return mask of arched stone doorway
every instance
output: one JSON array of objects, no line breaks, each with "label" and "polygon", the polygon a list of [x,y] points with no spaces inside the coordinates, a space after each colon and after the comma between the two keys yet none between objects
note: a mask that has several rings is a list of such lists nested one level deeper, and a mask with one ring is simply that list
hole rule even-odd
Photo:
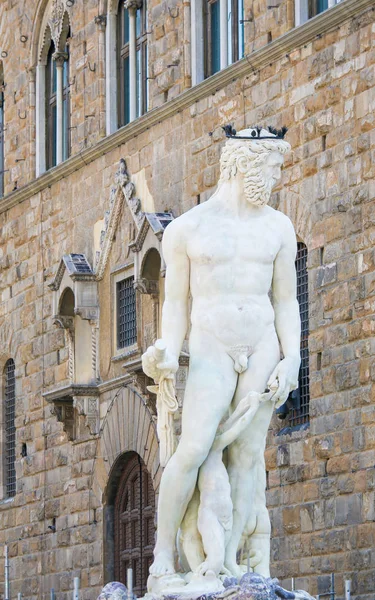
[{"label": "arched stone doorway", "polygon": [[133,569],[133,582],[134,592],[138,598],[147,592],[147,582],[149,567],[152,561],[155,535],[155,495],[151,477],[141,457],[136,452],[130,452],[126,454],[126,461],[120,479],[114,503],[114,564],[115,580],[126,583],[128,567]]},{"label": "arched stone doorway", "polygon": [[[144,467],[150,480],[150,488],[155,496],[153,503],[152,518],[149,524],[154,532],[155,509],[162,470],[159,461],[159,447],[156,432],[156,425],[151,413],[145,401],[137,390],[133,389],[129,384],[121,388],[114,389],[104,393],[101,398],[102,405],[107,403],[108,407],[106,414],[103,420],[97,444],[97,451],[92,473],[91,502],[91,518],[96,518],[96,509],[103,506],[103,584],[116,580],[115,571],[115,505],[122,486],[121,482],[126,479],[125,473],[130,468],[130,460],[135,457],[140,457],[141,463]],[[153,548],[155,541],[155,536],[153,532],[151,544]],[[148,577],[144,576],[145,582]]]}]

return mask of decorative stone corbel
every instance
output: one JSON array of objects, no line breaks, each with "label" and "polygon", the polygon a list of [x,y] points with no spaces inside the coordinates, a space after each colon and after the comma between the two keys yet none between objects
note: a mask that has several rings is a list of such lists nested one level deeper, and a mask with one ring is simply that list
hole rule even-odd
[{"label": "decorative stone corbel", "polygon": [[90,435],[98,435],[100,425],[99,414],[99,391],[97,386],[91,385],[71,384],[71,385],[49,391],[42,394],[45,400],[51,404],[51,414],[56,415],[57,419],[64,423],[64,429],[69,435],[70,439],[81,439],[87,436],[87,432],[80,431],[80,425],[79,416],[85,416],[84,423],[89,429]]},{"label": "decorative stone corbel", "polygon": [[97,15],[94,20],[95,23],[100,31],[104,31],[106,27],[107,21],[107,16],[105,15]]},{"label": "decorative stone corbel", "polygon": [[78,415],[85,416],[85,424],[89,429],[91,434],[94,435],[98,434],[99,430],[99,398],[96,396],[73,396],[73,406],[77,411]]},{"label": "decorative stone corbel", "polygon": [[148,294],[154,296],[158,296],[159,292],[159,288],[158,283],[157,281],[151,281],[144,278],[140,278],[134,282],[134,288],[138,291],[143,294]]}]

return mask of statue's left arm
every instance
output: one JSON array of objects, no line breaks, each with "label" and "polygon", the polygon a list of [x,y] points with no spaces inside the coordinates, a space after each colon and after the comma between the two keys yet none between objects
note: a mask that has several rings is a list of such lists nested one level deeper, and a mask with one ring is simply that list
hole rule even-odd
[{"label": "statue's left arm", "polygon": [[284,357],[277,365],[269,379],[268,386],[272,388],[277,385],[277,390],[273,398],[277,407],[281,406],[286,400],[290,392],[298,387],[298,376],[300,364],[300,340],[301,328],[299,306],[297,299],[295,261],[297,247],[294,229],[289,219],[284,216],[282,220],[282,228],[283,238],[281,247],[275,259],[272,285],[273,303],[275,314],[275,326]]}]

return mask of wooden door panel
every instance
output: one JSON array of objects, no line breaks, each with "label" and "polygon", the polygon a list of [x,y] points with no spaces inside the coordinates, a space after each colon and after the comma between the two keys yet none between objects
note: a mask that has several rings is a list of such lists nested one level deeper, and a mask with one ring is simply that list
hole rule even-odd
[{"label": "wooden door panel", "polygon": [[130,566],[133,570],[133,581],[134,593],[138,596],[144,595],[147,590],[147,581],[149,568],[152,562],[155,537],[154,517],[155,513],[155,497],[151,478],[141,458],[132,452],[121,476],[115,502],[114,536],[115,544],[115,579],[126,584],[127,570]]}]

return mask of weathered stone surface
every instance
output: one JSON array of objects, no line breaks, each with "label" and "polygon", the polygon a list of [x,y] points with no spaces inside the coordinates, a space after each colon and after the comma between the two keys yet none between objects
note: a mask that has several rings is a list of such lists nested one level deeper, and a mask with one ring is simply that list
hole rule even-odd
[{"label": "weathered stone surface", "polygon": [[[10,355],[15,358],[17,371],[16,444],[18,492],[14,501],[0,504],[0,543],[8,542],[11,552],[12,592],[34,600],[53,586],[62,600],[72,598],[72,555],[80,566],[83,598],[92,600],[103,586],[103,521],[102,498],[108,482],[109,457],[118,450],[109,443],[103,456],[95,439],[72,443],[62,425],[43,400],[41,392],[68,384],[64,333],[52,324],[52,294],[48,286],[64,253],[86,252],[91,265],[94,261],[93,229],[109,207],[110,190],[120,157],[127,159],[130,172],[146,184],[156,211],[172,210],[176,215],[207,199],[214,189],[224,119],[239,125],[261,123],[288,126],[293,153],[287,160],[277,200],[279,208],[289,216],[309,251],[310,335],[310,429],[277,437],[280,424],[275,418],[267,446],[268,501],[271,508],[273,572],[283,579],[295,577],[297,586],[316,594],[329,591],[329,572],[335,570],[338,587],[345,574],[361,571],[353,580],[352,594],[359,600],[372,600],[375,587],[372,550],[375,546],[373,495],[375,487],[375,385],[374,310],[375,306],[374,63],[374,16],[371,10],[253,73],[250,61],[248,74],[129,141],[89,164],[0,215],[0,331],[1,369]],[[36,12],[36,3],[14,1],[0,5],[1,46],[5,83],[5,193],[32,181],[35,161],[35,102],[30,84],[34,65],[30,63],[34,31],[28,30],[26,44],[18,39],[25,29],[39,26],[42,15]],[[99,3],[75,3],[72,9],[71,69],[70,78],[72,155],[102,139],[103,110],[98,75],[104,72],[103,56],[98,56],[99,32],[94,23]],[[190,86],[189,43],[184,20],[188,5],[151,0],[149,47],[150,79],[150,108],[163,103]],[[132,234],[131,214],[124,210],[104,278],[100,285],[100,372],[103,382],[124,375],[123,360],[113,362],[111,274],[133,260],[127,250]],[[245,0],[245,19],[252,8],[254,21],[245,23],[245,51],[247,55],[267,42],[267,32],[275,39],[292,26],[291,4],[285,1],[271,11],[264,0],[252,6]],[[126,423],[118,448],[136,448],[153,465],[156,453],[150,426],[133,447],[135,408],[130,423],[126,405],[120,407],[116,419]],[[104,420],[117,389],[100,394],[100,416]],[[141,335],[151,317],[145,303],[138,325]],[[155,461],[154,482],[156,489],[161,475]],[[26,442],[28,456],[21,458],[21,444]],[[49,528],[56,518],[56,533]]]}]

